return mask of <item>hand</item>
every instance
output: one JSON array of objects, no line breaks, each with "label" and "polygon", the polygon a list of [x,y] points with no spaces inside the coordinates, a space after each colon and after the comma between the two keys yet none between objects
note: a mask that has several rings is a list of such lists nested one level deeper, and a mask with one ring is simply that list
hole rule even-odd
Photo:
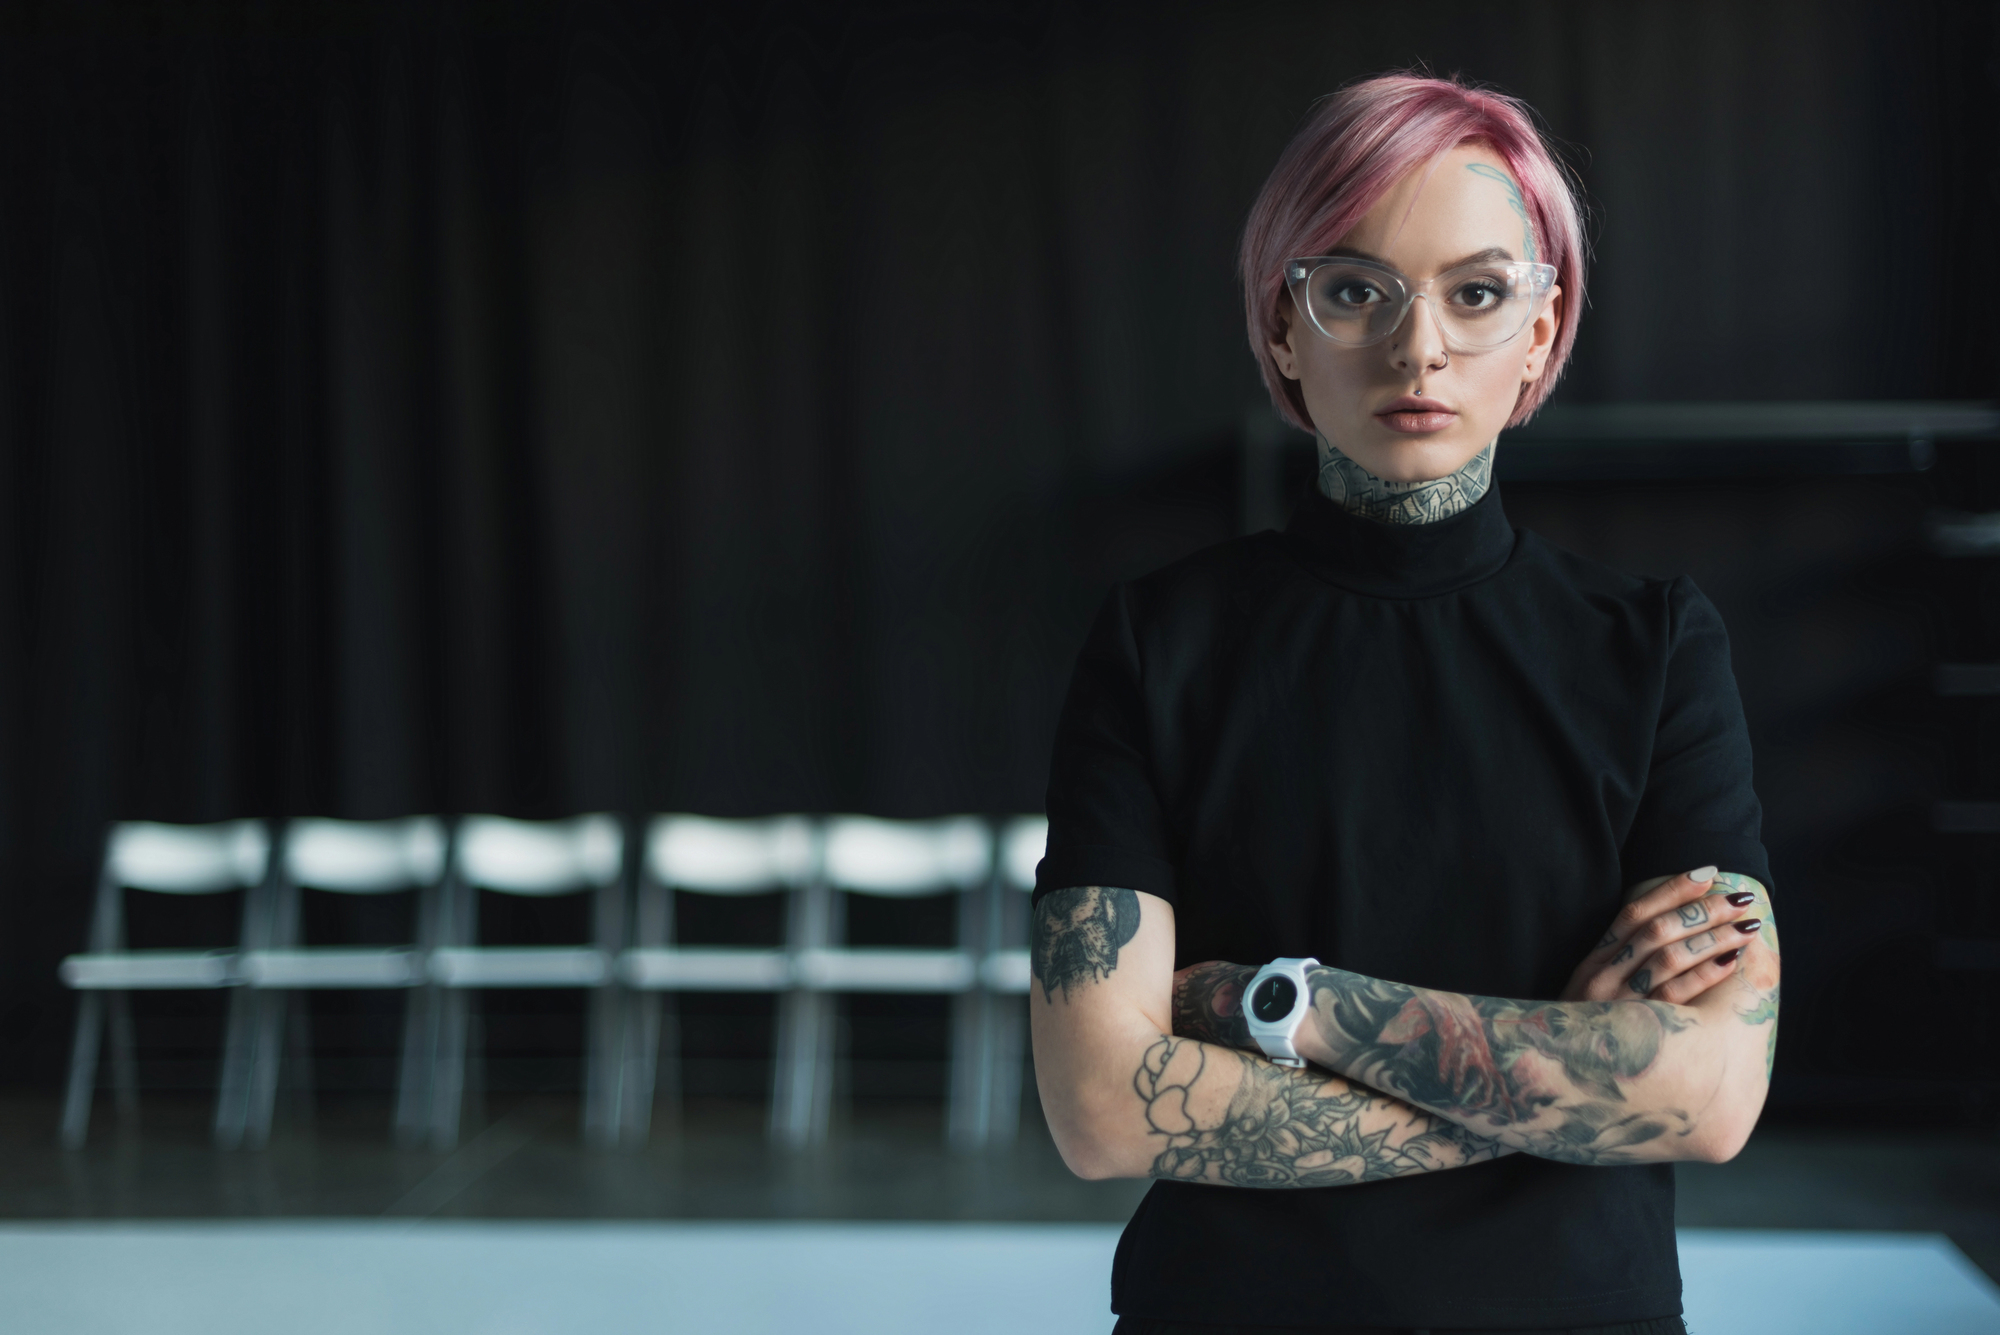
[{"label": "hand", "polygon": [[1585,957],[1562,994],[1561,1000],[1608,1001],[1644,998],[1684,1005],[1737,971],[1743,947],[1764,926],[1760,918],[1747,916],[1756,898],[1748,892],[1732,892],[1715,880],[1715,868],[1702,868],[1707,879],[1697,881],[1691,873],[1671,877],[1634,898],[1618,913],[1603,940]]}]

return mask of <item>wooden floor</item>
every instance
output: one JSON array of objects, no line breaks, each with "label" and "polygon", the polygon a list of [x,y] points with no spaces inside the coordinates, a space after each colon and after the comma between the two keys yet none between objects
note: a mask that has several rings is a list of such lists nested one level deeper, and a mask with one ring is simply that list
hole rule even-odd
[{"label": "wooden floor", "polygon": [[[1142,1182],[1080,1182],[1065,1171],[1031,1106],[1015,1146],[975,1157],[946,1153],[936,1103],[866,1103],[846,1117],[825,1149],[800,1156],[774,1152],[764,1140],[762,1108],[745,1102],[699,1102],[637,1153],[604,1153],[581,1146],[575,1102],[557,1097],[495,1101],[492,1118],[449,1154],[397,1150],[389,1143],[387,1102],[359,1101],[320,1107],[309,1121],[282,1121],[268,1150],[226,1153],[209,1146],[204,1102],[148,1098],[137,1125],[124,1125],[101,1105],[88,1146],[73,1153],[57,1148],[53,1097],[0,1095],[0,1219],[357,1218],[563,1220],[861,1220],[1120,1223],[1146,1189]],[[1810,1131],[1762,1130],[1737,1161],[1680,1168],[1678,1221],[1682,1227],[1883,1231],[1945,1234],[1988,1274],[2000,1280],[2000,1135],[1937,1131]]]}]

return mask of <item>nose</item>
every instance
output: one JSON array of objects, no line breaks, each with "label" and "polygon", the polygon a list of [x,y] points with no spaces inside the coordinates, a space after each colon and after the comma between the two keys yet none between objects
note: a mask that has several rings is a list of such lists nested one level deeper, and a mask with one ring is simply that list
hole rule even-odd
[{"label": "nose", "polygon": [[1442,369],[1448,363],[1442,330],[1427,294],[1419,294],[1414,300],[1400,327],[1391,335],[1391,363],[1397,370],[1415,374]]}]

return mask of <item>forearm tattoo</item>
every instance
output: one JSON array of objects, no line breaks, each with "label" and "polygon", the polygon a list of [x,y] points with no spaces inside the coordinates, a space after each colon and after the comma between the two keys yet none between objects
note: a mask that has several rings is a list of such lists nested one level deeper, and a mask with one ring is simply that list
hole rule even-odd
[{"label": "forearm tattoo", "polygon": [[1194,966],[1176,975],[1173,996],[1173,1034],[1246,1051],[1256,1051],[1242,1007],[1242,994],[1258,971],[1254,968],[1221,962],[1212,962]]},{"label": "forearm tattoo", "polygon": [[1719,873],[1715,893],[1746,891],[1756,896],[1755,903],[1746,910],[1746,915],[1761,917],[1763,925],[1755,937],[1755,948],[1747,949],[1742,965],[1731,982],[1739,992],[1733,1008],[1744,1023],[1752,1026],[1769,1025],[1765,1059],[1767,1080],[1774,1069],[1777,1037],[1780,988],[1779,973],[1780,952],[1777,931],[1767,888],[1754,878],[1735,873]]},{"label": "forearm tattoo", "polygon": [[1033,976],[1041,984],[1045,1001],[1052,1004],[1055,991],[1060,990],[1067,1001],[1072,987],[1105,979],[1117,968],[1120,951],[1136,936],[1142,910],[1134,890],[1086,885],[1052,892],[1041,901],[1034,914],[1031,965]]},{"label": "forearm tattoo", "polygon": [[1673,1006],[1651,1001],[1599,1003],[1526,1003],[1429,991],[1320,965],[1309,972],[1314,1009],[1310,1018],[1338,1070],[1398,1097],[1477,1127],[1509,1132],[1513,1143],[1540,1157],[1593,1165],[1635,1162],[1638,1149],[1692,1132],[1693,1119],[1679,1110],[1632,1111],[1620,1085],[1648,1071],[1673,1036],[1694,1024]]},{"label": "forearm tattoo", "polygon": [[1484,495],[1491,485],[1494,450],[1492,442],[1460,469],[1442,478],[1415,482],[1389,482],[1373,476],[1321,435],[1317,436],[1320,463],[1319,488],[1331,501],[1352,513],[1383,522],[1402,524],[1425,524],[1445,519],[1470,507]]},{"label": "forearm tattoo", "polygon": [[1133,1084],[1144,1106],[1149,1132],[1165,1143],[1149,1170],[1157,1178],[1265,1188],[1332,1187],[1459,1167],[1512,1153],[1508,1147],[1345,1079],[1309,1068],[1292,1069],[1189,1038],[1164,1036],[1146,1052]]}]

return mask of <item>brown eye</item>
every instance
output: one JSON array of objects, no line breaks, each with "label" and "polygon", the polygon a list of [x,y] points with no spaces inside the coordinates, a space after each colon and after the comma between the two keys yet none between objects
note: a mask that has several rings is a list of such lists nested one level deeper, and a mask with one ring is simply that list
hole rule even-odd
[{"label": "brown eye", "polygon": [[1469,312],[1477,313],[1492,310],[1505,300],[1505,291],[1490,282],[1475,282],[1462,287],[1454,295],[1454,303]]}]

